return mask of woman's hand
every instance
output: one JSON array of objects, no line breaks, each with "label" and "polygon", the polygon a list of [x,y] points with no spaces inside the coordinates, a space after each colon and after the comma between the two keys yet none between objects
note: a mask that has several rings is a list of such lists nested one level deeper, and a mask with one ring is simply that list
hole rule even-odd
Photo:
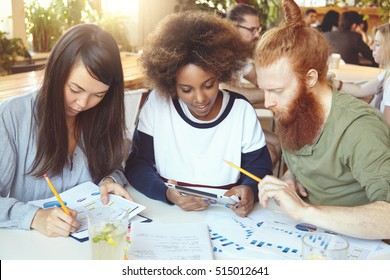
[{"label": "woman's hand", "polygon": [[246,217],[253,208],[254,206],[254,196],[253,192],[251,188],[245,185],[240,185],[238,186],[232,187],[231,189],[227,191],[224,195],[230,197],[228,196],[236,195],[240,200],[239,202],[234,205],[229,206],[238,216],[242,217]]},{"label": "woman's hand", "polygon": [[39,209],[36,213],[31,224],[31,228],[34,229],[43,234],[50,237],[65,236],[69,236],[69,234],[75,232],[80,225],[76,218],[77,212],[74,210],[68,208],[70,215],[68,215],[60,208],[54,208],[50,209]]},{"label": "woman's hand", "polygon": [[109,200],[108,195],[109,193],[117,195],[129,200],[134,201],[130,194],[125,188],[120,185],[116,183],[115,183],[113,179],[109,177],[107,177],[102,181],[100,185],[100,189],[101,199],[103,204],[107,204]]},{"label": "woman's hand", "polygon": [[211,203],[209,199],[204,198],[197,196],[192,195],[182,194],[176,190],[172,189],[173,188],[168,188],[167,193],[167,199],[181,208],[186,211],[200,211],[206,209],[209,205]]},{"label": "woman's hand", "polygon": [[[192,195],[182,194],[176,190],[171,188],[168,188],[166,194],[168,200],[181,208],[186,211],[199,211],[203,210],[207,208],[211,202],[211,200],[197,196]],[[177,185],[177,181],[173,180],[168,180],[168,183],[172,184]]]}]

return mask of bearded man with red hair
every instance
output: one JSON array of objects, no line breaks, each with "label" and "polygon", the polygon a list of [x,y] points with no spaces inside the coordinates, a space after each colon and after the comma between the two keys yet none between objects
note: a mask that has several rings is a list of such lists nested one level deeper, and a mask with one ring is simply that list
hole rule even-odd
[{"label": "bearded man with red hair", "polygon": [[330,86],[327,79],[329,48],[326,40],[320,32],[305,25],[298,7],[293,0],[284,0],[282,4],[286,20],[282,25],[263,34],[256,48],[255,59],[258,85],[265,93],[265,106],[274,112],[276,124],[288,170],[281,180],[268,175],[259,185],[259,201],[266,208],[270,198],[274,198],[281,208],[294,219],[313,224],[345,235],[370,239],[390,239],[390,128],[376,109],[346,94],[339,93],[337,89]]}]

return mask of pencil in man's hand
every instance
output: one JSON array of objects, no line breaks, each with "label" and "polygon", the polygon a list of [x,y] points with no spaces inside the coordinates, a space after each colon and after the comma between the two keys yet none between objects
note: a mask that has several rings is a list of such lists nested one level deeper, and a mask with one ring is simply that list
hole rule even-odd
[{"label": "pencil in man's hand", "polygon": [[44,178],[45,178],[51,190],[52,191],[59,202],[62,208],[66,214],[70,215],[70,213],[68,209],[65,205],[55,188],[54,186],[47,175],[48,174],[44,174]]},{"label": "pencil in man's hand", "polygon": [[229,161],[224,160],[225,162],[234,168],[238,170],[249,177],[258,182],[261,182],[261,179],[253,174],[238,166]]}]

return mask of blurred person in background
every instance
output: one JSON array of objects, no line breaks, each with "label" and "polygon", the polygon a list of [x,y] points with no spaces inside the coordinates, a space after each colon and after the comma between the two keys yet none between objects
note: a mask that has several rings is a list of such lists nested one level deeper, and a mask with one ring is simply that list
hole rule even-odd
[{"label": "blurred person in background", "polygon": [[383,115],[388,124],[390,125],[390,22],[374,29],[375,31],[375,36],[373,44],[371,46],[372,53],[375,60],[383,69],[383,70],[376,79],[371,80],[362,85],[351,83],[346,83],[337,79],[333,79],[333,85],[340,90],[359,98],[376,95],[372,103]]},{"label": "blurred person in background", "polygon": [[331,47],[331,52],[340,54],[345,63],[360,65],[359,54],[368,60],[371,66],[378,66],[375,61],[372,55],[370,48],[363,40],[362,35],[357,32],[356,31],[359,26],[362,22],[362,17],[357,12],[353,11],[342,12],[340,20],[339,27],[337,31],[328,32],[324,33],[325,36]]},{"label": "blurred person in background", "polygon": [[[233,22],[234,22],[242,38],[250,47],[253,51],[260,36],[260,25],[258,12],[255,7],[245,4],[237,4],[230,7],[227,12],[227,18]],[[229,83],[221,83],[220,88],[238,92],[245,96],[250,102],[256,106],[262,106],[264,101],[264,94],[257,86],[257,78],[253,60],[254,59],[250,58],[247,61],[247,65],[240,74],[239,78]],[[274,168],[280,159],[281,155],[281,149],[279,140],[276,134],[270,130],[264,129],[267,145]]]},{"label": "blurred person in background", "polygon": [[303,19],[306,25],[307,26],[316,27],[318,23],[317,21],[318,19],[318,14],[316,10],[311,8],[305,11],[303,15]]},{"label": "blurred person in background", "polygon": [[322,32],[329,32],[338,30],[339,23],[339,19],[340,15],[337,11],[331,10],[329,10],[324,16],[321,22],[321,24],[317,26],[317,29]]}]

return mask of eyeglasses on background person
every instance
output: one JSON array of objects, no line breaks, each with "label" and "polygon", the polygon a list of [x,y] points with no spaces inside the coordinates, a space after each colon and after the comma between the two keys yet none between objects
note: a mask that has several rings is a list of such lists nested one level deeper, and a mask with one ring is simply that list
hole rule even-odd
[{"label": "eyeglasses on background person", "polygon": [[249,31],[253,34],[257,33],[256,32],[260,33],[262,29],[261,25],[260,27],[251,27],[251,28],[240,25],[237,25],[237,27],[245,29]]}]

